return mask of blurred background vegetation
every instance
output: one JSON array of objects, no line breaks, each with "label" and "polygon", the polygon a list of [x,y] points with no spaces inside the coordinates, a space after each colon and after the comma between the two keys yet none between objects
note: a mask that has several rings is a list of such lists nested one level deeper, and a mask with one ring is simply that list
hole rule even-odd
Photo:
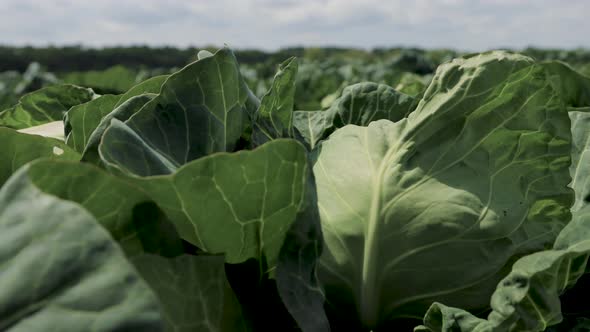
[{"label": "blurred background vegetation", "polygon": [[[387,84],[404,93],[415,96],[424,91],[438,65],[462,54],[452,49],[380,48],[370,50],[332,47],[320,48],[293,47],[271,52],[250,49],[234,50],[243,75],[253,92],[259,96],[265,92],[279,64],[293,55],[299,59],[299,70],[296,86],[296,110],[314,110],[326,108],[338,97],[345,86],[364,81],[370,81]],[[15,104],[23,94],[54,84],[72,84],[91,88],[99,94],[118,94],[128,90],[132,86],[150,77],[171,73],[197,59],[197,53],[203,49],[215,52],[219,47],[187,48],[156,48],[144,46],[101,48],[86,48],[78,46],[37,48],[33,47],[5,47],[0,47],[0,111]],[[515,51],[528,55],[538,60],[562,60],[584,74],[590,76],[590,50],[579,49],[569,50],[529,48]]]}]

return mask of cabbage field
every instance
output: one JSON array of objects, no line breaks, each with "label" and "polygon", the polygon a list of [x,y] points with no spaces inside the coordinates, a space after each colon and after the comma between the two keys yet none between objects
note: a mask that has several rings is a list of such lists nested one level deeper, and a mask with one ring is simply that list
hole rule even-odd
[{"label": "cabbage field", "polygon": [[590,53],[581,51],[501,50],[469,54],[447,51],[404,50],[379,56],[347,55],[289,57],[276,62],[242,64],[229,47],[201,51],[184,67],[138,69],[120,65],[99,70],[54,72],[33,61],[26,70],[0,73],[0,331],[53,331],[68,332],[161,331],[446,332],[590,331],[590,103]]}]

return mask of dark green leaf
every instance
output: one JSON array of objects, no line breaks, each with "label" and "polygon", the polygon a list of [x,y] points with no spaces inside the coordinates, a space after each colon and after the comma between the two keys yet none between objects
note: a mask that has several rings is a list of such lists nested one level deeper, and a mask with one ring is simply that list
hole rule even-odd
[{"label": "dark green leaf", "polygon": [[112,111],[101,119],[98,125],[92,132],[83,150],[83,160],[97,164],[100,164],[100,158],[98,150],[103,134],[110,124],[112,119],[123,121],[125,121],[140,110],[144,105],[155,97],[155,94],[143,94],[132,97],[117,107]]},{"label": "dark green leaf", "polygon": [[143,188],[162,209],[175,224],[181,237],[208,252],[215,254],[224,253],[227,263],[239,263],[253,257],[260,262],[262,271],[274,276],[278,255],[286,234],[294,222],[305,201],[305,189],[308,184],[306,178],[310,176],[305,148],[294,140],[279,139],[268,143],[254,150],[235,153],[220,153],[199,159],[184,166],[171,175],[141,178],[134,178],[134,183]]},{"label": "dark green leaf", "polygon": [[296,111],[294,115],[294,125],[303,137],[306,143],[312,148],[316,146],[318,142],[326,138],[335,130],[349,124],[361,126],[366,126],[373,121],[387,119],[395,122],[407,116],[416,106],[416,101],[410,96],[403,94],[384,84],[365,82],[349,86],[344,89],[341,97],[335,100],[326,111]]},{"label": "dark green leaf", "polygon": [[65,121],[65,133],[66,137],[65,142],[69,146],[80,153],[84,151],[91,134],[105,116],[113,111],[115,105],[121,97],[117,95],[103,95],[93,100],[83,104],[72,107],[66,114]]},{"label": "dark green leaf", "polygon": [[[147,94],[154,94],[159,92],[162,84],[168,78],[167,74],[149,79],[133,87],[123,95],[105,95],[83,104],[71,108],[67,113],[65,118],[66,136],[66,143],[81,153],[86,149],[91,136],[96,140],[100,138],[105,128],[103,128],[96,133],[94,132],[100,125],[105,126],[110,124],[110,118],[116,118],[122,121],[126,120],[133,114],[139,110],[148,100],[143,100],[143,105],[136,101],[132,103],[133,107],[125,106],[126,111],[116,111],[120,106],[136,96]],[[95,142],[95,148],[99,145]],[[117,114],[109,114],[113,112]]]},{"label": "dark green leaf", "polygon": [[228,49],[221,49],[213,56],[204,58],[193,63],[173,74],[165,81],[159,94],[126,122],[111,126],[105,133],[99,150],[104,162],[111,166],[132,174],[142,176],[164,174],[168,174],[190,161],[217,152],[234,151],[247,123],[247,108],[253,97],[242,78],[234,54]]},{"label": "dark green leaf", "polygon": [[234,294],[227,281],[224,270],[224,256],[198,256],[184,255],[168,259],[155,255],[143,255],[133,259],[133,262],[143,276],[158,295],[167,314],[165,318],[168,331],[181,332],[206,331],[217,332],[232,332],[251,331],[241,312],[241,308]]},{"label": "dark green leaf", "polygon": [[278,290],[282,300],[289,312],[295,319],[303,332],[330,332],[330,326],[323,307],[325,298],[317,277],[317,265],[322,252],[322,244],[323,240],[317,203],[317,196],[314,179],[310,176],[307,181],[305,200],[299,212],[296,217],[296,221],[291,227],[286,235],[284,243],[279,255],[276,277]]},{"label": "dark green leaf", "polygon": [[260,105],[254,117],[252,139],[255,146],[261,145],[266,142],[278,138],[290,138],[294,137],[292,121],[295,89],[295,78],[298,66],[295,58],[290,58],[281,64],[278,71],[275,76],[271,87],[266,94],[262,97]]}]

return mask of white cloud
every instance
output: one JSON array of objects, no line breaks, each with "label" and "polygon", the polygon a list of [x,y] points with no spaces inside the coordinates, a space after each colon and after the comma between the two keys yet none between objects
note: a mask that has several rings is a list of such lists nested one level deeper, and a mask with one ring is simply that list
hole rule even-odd
[{"label": "white cloud", "polygon": [[227,43],[234,47],[254,47],[268,49],[297,45],[334,45],[365,47],[405,45],[427,47],[450,47],[468,50],[478,50],[502,47],[525,47],[531,45],[546,47],[590,47],[590,21],[585,16],[590,7],[586,0],[498,0],[494,1],[474,0],[248,0],[185,1],[181,0],[111,0],[89,1],[59,0],[0,0],[3,16],[0,22],[0,44],[31,44],[38,45],[79,43],[94,46],[139,44],[183,46]]}]

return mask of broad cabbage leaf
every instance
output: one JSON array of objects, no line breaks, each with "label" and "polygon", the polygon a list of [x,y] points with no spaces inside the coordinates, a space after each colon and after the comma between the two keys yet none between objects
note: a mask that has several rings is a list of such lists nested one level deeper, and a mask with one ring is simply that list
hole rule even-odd
[{"label": "broad cabbage leaf", "polygon": [[395,321],[410,318],[420,319],[434,301],[474,311],[488,310],[490,296],[498,284],[510,271],[515,260],[528,254],[550,248],[559,233],[571,218],[570,207],[573,202],[573,191],[568,188],[571,137],[567,106],[572,100],[564,97],[546,67],[536,64],[530,58],[505,52],[490,52],[458,59],[440,66],[417,108],[405,118],[395,122],[384,120],[372,122],[366,127],[344,126],[318,145],[313,154],[319,206],[325,244],[319,274],[327,296],[327,307],[333,323],[375,329],[395,326]]}]

